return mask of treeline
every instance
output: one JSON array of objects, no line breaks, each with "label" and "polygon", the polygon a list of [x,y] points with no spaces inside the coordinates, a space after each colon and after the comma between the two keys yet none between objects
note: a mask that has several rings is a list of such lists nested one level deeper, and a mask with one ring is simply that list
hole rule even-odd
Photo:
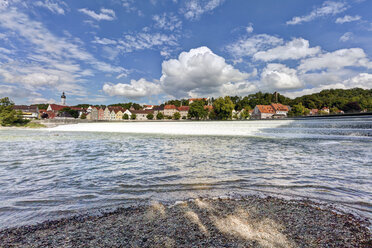
[{"label": "treeline", "polygon": [[[320,109],[325,107],[342,110],[348,112],[367,109],[368,111],[372,111],[372,89],[366,90],[359,88],[352,89],[336,89],[322,90],[321,92],[303,96],[292,99],[278,93],[277,95],[279,103],[293,107],[300,104],[307,109]],[[276,102],[276,94],[258,92],[244,97],[235,96],[230,98],[235,105],[235,110],[240,110],[244,108],[253,109],[257,105],[268,105]]]}]

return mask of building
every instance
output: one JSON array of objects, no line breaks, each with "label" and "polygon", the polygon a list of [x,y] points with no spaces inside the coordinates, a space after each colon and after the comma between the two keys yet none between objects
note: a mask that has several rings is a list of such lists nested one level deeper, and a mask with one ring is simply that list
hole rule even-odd
[{"label": "building", "polygon": [[147,117],[147,115],[151,113],[153,114],[155,112],[151,110],[132,110],[131,112],[136,115],[136,120],[140,120],[143,121],[148,120]]},{"label": "building", "polygon": [[104,120],[104,109],[103,108],[99,108],[98,111],[98,120]]},{"label": "building", "polygon": [[253,111],[252,116],[253,119],[271,119],[275,112],[274,108],[270,105],[256,105]]},{"label": "building", "polygon": [[188,112],[190,107],[188,106],[181,106],[177,108],[178,112],[180,113],[181,119],[186,119],[188,115]]},{"label": "building", "polygon": [[27,119],[35,119],[39,118],[39,110],[37,106],[35,105],[28,106],[26,105],[14,105],[13,108],[14,110],[19,111],[22,113],[22,118]]},{"label": "building", "polygon": [[314,115],[318,115],[319,110],[317,109],[311,109],[309,113],[309,115],[314,116]]},{"label": "building", "polygon": [[287,117],[287,115],[289,111],[289,107],[285,105],[278,103],[272,103],[271,105],[275,112],[275,115],[274,113],[273,118],[283,118]]},{"label": "building", "polygon": [[177,107],[174,105],[165,105],[164,108],[164,114],[165,116],[169,116],[173,117],[174,113],[178,112]]},{"label": "building", "polygon": [[143,110],[152,110],[154,107],[154,105],[144,105],[143,108]]},{"label": "building", "polygon": [[162,113],[164,116],[164,107],[160,106],[157,106],[153,108],[155,119],[158,113]]},{"label": "building", "polygon": [[328,114],[330,114],[330,109],[328,107],[324,107],[320,110],[327,113]]},{"label": "building", "polygon": [[119,109],[120,110],[115,110],[116,116],[116,120],[122,120],[123,118],[124,111],[123,113],[123,111]]},{"label": "building", "polygon": [[61,96],[61,105],[65,106],[66,104],[66,97],[64,91]]}]

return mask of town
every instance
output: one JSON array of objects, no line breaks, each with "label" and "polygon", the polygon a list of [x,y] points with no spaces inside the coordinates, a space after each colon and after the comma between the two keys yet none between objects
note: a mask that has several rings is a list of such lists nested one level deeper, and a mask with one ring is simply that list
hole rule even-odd
[{"label": "town", "polygon": [[[106,106],[102,105],[89,105],[85,104],[73,106],[68,106],[66,103],[67,95],[63,92],[61,96],[61,104],[29,105],[14,105],[13,109],[21,112],[24,119],[52,119],[57,120],[78,119],[82,119],[94,121],[118,121],[135,120],[139,121],[156,120],[185,120],[189,119],[200,120],[228,120],[265,119],[281,119],[289,117],[302,116],[314,116],[334,114],[344,114],[344,111],[334,106],[321,106],[320,100],[315,98],[313,95],[307,96],[303,96],[297,104],[288,105],[289,99],[276,92],[272,94],[259,92],[253,95],[244,98],[238,97],[202,98],[194,98],[178,100],[171,100],[160,105],[119,104]],[[350,93],[349,91],[364,91],[367,95],[367,103],[363,99],[359,100],[368,108],[362,108],[357,100],[348,102],[344,100],[343,107],[348,113],[353,112],[369,112],[371,107],[370,98],[368,100],[369,90],[356,89],[347,90],[328,90],[330,94],[338,91]],[[253,107],[253,103],[261,103],[266,102],[269,104],[255,104]],[[318,102],[318,105],[322,108],[317,108],[314,102]],[[305,106],[313,106],[313,108],[306,108]],[[325,94],[323,91],[319,94]]]}]

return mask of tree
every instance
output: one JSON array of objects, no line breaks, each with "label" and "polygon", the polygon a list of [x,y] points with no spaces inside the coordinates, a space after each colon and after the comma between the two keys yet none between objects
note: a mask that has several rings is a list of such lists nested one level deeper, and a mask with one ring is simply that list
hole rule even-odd
[{"label": "tree", "polygon": [[82,113],[80,117],[80,119],[86,119],[87,117],[88,116],[84,113]]},{"label": "tree", "polygon": [[132,114],[131,117],[132,120],[135,120],[136,118],[136,114]]},{"label": "tree", "polygon": [[223,97],[225,98],[220,97],[214,101],[213,105],[214,111],[216,115],[216,119],[221,120],[227,120],[232,118],[232,112],[234,109],[234,105],[229,96]]},{"label": "tree", "polygon": [[163,113],[159,112],[158,112],[156,116],[156,119],[160,120],[164,119],[164,117]]},{"label": "tree", "polygon": [[304,107],[301,102],[299,104],[293,105],[292,109],[288,112],[288,115],[289,117],[302,116],[306,115],[310,113],[310,110]]},{"label": "tree", "polygon": [[126,113],[125,113],[122,118],[124,120],[128,120],[129,119],[129,115]]},{"label": "tree", "polygon": [[211,120],[215,120],[216,119],[216,115],[214,111],[215,110],[211,110],[208,115],[208,118]]},{"label": "tree", "polygon": [[179,112],[175,112],[173,116],[173,119],[178,120],[182,117],[181,116]]},{"label": "tree", "polygon": [[78,118],[79,116],[79,112],[76,110],[72,109],[68,107],[63,108],[61,111],[58,111],[61,113],[65,112],[72,116],[74,118]]},{"label": "tree", "polygon": [[150,114],[146,114],[148,115],[146,116],[148,120],[153,120],[154,116],[152,113],[148,113]]},{"label": "tree", "polygon": [[245,109],[243,109],[240,114],[240,119],[244,120],[249,118],[250,116],[249,110]]},{"label": "tree", "polygon": [[360,112],[362,109],[358,102],[348,102],[343,108],[344,111],[347,112],[351,113],[356,112]]},{"label": "tree", "polygon": [[204,101],[195,101],[191,103],[190,106],[188,113],[188,115],[190,118],[194,118],[198,120],[200,119],[204,119],[208,116],[208,112],[205,108],[204,110]]},{"label": "tree", "polygon": [[28,123],[28,120],[24,120],[21,116],[23,114],[19,111],[15,111],[13,108],[14,104],[8,97],[5,97],[0,99],[0,125],[5,126],[18,125],[22,125]]}]

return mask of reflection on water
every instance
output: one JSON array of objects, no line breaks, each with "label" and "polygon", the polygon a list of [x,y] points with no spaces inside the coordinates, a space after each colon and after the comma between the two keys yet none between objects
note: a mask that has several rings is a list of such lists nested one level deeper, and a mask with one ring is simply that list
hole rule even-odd
[{"label": "reflection on water", "polygon": [[247,194],[259,192],[324,200],[341,204],[369,217],[372,215],[372,118],[351,118],[287,121],[148,123],[103,123],[63,126],[47,131],[16,130],[0,131],[0,228],[35,222],[82,212],[145,202],[149,200],[172,201],[191,197],[223,195],[229,193]]}]

